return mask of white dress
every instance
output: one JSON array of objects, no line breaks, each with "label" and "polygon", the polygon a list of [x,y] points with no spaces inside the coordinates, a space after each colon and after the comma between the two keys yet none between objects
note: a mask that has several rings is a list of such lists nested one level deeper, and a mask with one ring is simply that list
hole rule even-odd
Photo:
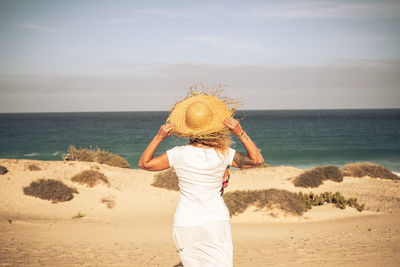
[{"label": "white dress", "polygon": [[206,149],[188,145],[186,146],[179,146],[167,151],[167,154],[170,166],[174,168],[179,180],[179,186],[181,194],[174,217],[173,238],[183,265],[186,267],[209,266],[233,266],[233,251],[231,229],[229,212],[220,194],[223,176],[227,166],[232,164],[235,151],[229,148],[225,155],[217,152],[212,148]]}]

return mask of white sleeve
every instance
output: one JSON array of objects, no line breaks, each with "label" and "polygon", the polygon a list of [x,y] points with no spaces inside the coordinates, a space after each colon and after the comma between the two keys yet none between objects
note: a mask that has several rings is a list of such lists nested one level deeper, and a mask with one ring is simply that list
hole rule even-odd
[{"label": "white sleeve", "polygon": [[171,167],[175,166],[174,165],[175,160],[174,157],[176,149],[176,147],[173,148],[166,151],[166,152],[168,159],[170,168]]},{"label": "white sleeve", "polygon": [[236,151],[234,149],[230,148],[229,149],[229,153],[228,164],[231,165],[232,165],[233,161]]}]

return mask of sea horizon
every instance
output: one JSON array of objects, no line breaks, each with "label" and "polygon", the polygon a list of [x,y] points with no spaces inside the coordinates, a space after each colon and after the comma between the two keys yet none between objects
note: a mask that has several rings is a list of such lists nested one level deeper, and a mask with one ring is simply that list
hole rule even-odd
[{"label": "sea horizon", "polygon": [[[38,111],[24,112],[26,111],[20,112],[0,112],[0,114],[43,114],[64,113],[118,113],[141,112],[169,112],[169,110],[132,110],[130,111],[118,110],[116,111]],[[238,111],[316,111],[320,110],[322,111],[327,110],[325,111],[334,110],[400,110],[400,108],[306,108],[296,108],[290,109],[292,108],[274,109],[240,109],[239,107]]]},{"label": "sea horizon", "polygon": [[[243,127],[259,147],[266,162],[272,166],[286,165],[301,168],[329,165],[342,166],[347,163],[368,161],[384,165],[396,173],[400,173],[400,109],[387,108],[383,109],[279,109],[267,110],[239,109],[236,115],[241,121]],[[0,113],[0,158],[17,158],[47,160],[61,160],[70,145],[80,148],[98,147],[121,156],[127,160],[132,168],[137,168],[137,162],[142,152],[168,116],[168,111],[87,111],[83,112],[36,112]],[[159,154],[177,145],[185,145],[188,140],[172,137],[162,143],[155,154]],[[244,153],[244,148],[235,137],[233,147]]]}]

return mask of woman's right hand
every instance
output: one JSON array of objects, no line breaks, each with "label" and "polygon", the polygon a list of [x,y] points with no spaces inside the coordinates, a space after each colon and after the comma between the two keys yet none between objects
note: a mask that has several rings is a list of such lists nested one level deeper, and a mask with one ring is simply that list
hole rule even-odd
[{"label": "woman's right hand", "polygon": [[157,134],[157,136],[161,138],[162,139],[164,139],[170,135],[170,131],[171,131],[176,128],[176,125],[171,123],[167,123],[163,125],[162,125],[159,130]]}]

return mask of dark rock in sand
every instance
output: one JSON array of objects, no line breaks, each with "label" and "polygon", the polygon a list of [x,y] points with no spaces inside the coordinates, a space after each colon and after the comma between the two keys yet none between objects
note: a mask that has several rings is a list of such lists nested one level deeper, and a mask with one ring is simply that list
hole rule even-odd
[{"label": "dark rock in sand", "polygon": [[7,168],[3,166],[0,166],[0,175],[2,175],[8,172]]}]

